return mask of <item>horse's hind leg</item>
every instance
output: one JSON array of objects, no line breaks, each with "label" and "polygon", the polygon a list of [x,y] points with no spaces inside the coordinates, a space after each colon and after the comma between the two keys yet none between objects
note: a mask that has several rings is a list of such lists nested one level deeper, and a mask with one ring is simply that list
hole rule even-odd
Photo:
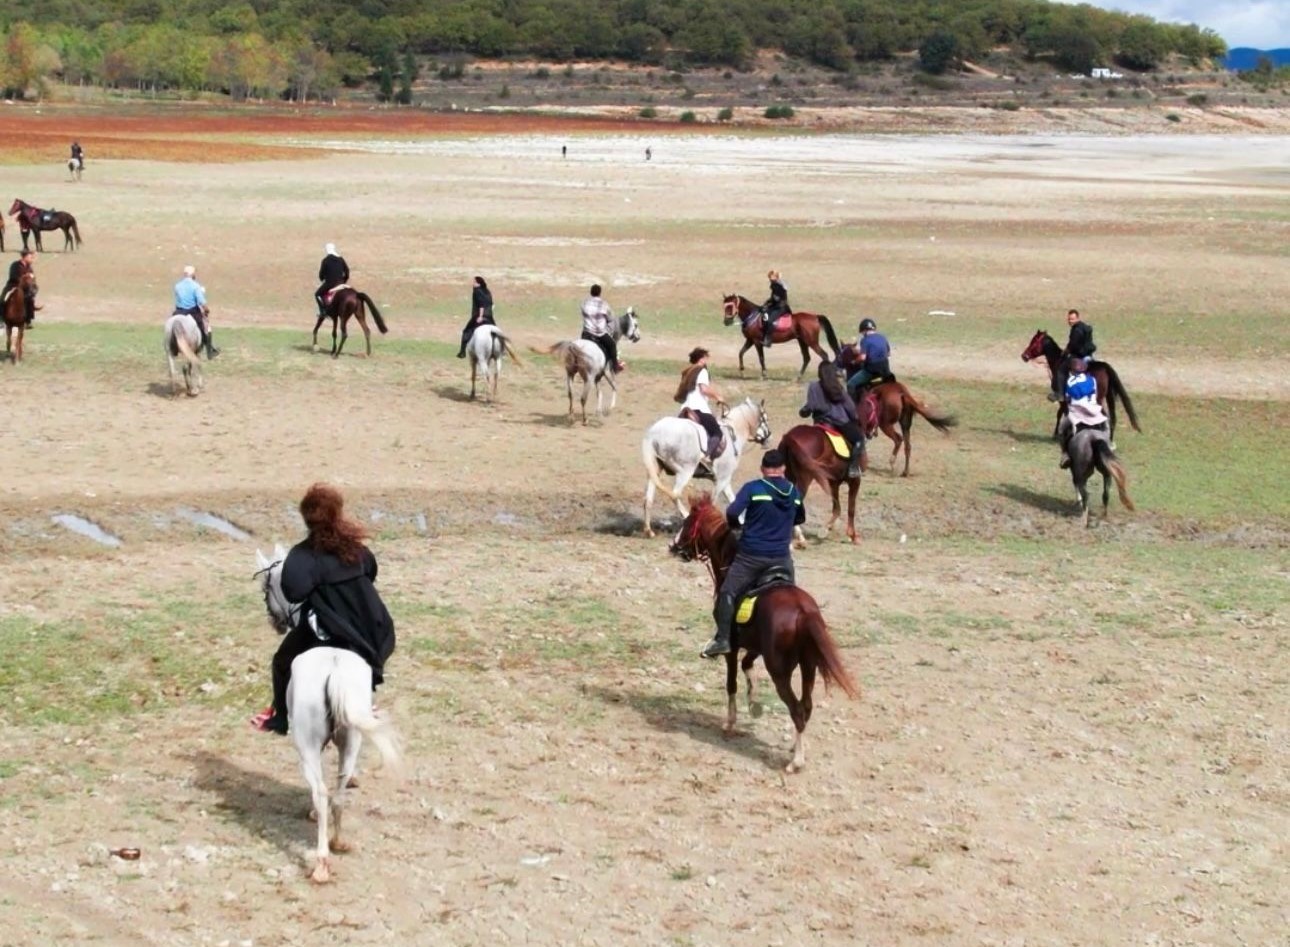
[{"label": "horse's hind leg", "polygon": [[788,709],[795,728],[795,734],[792,759],[785,769],[789,774],[798,772],[805,764],[804,755],[803,734],[806,722],[802,703],[793,692],[791,683],[792,667],[785,667],[770,672],[777,692]]},{"label": "horse's hind leg", "polygon": [[847,526],[847,534],[850,540],[853,544],[857,542],[857,535],[855,527],[855,520],[857,497],[860,484],[859,479],[853,479],[848,481],[848,503]]},{"label": "horse's hind leg", "polygon": [[805,340],[798,336],[798,342],[802,357],[802,364],[798,378],[799,382],[803,378],[810,362],[810,351]]},{"label": "horse's hind leg", "polygon": [[[321,748],[310,745],[307,751],[301,751],[301,767],[302,773],[311,790],[313,806],[317,816],[316,864],[310,880],[320,884],[330,882],[331,876],[329,834],[330,802],[322,768]],[[298,750],[306,744],[297,742]]]},{"label": "horse's hind leg", "polygon": [[365,337],[366,349],[366,357],[372,356],[371,337],[370,329],[367,323],[365,317],[360,313],[358,317],[359,323]]},{"label": "horse's hind leg", "polygon": [[317,353],[318,350],[317,333],[326,317],[325,315],[319,315],[315,324],[312,335],[312,350]]},{"label": "horse's hind leg", "polygon": [[476,399],[476,388],[478,365],[473,353],[471,353],[470,361],[471,365],[471,388],[469,397],[472,401]]},{"label": "horse's hind leg", "polygon": [[907,406],[903,409],[900,421],[904,444],[904,454],[905,460],[904,469],[901,476],[908,477],[910,465],[911,441],[911,436],[913,417],[913,409]]},{"label": "horse's hind leg", "polygon": [[726,688],[728,701],[726,722],[723,731],[723,736],[728,738],[734,734],[737,717],[737,703],[736,699],[737,687],[737,648],[732,647],[731,651],[726,654]]},{"label": "horse's hind leg", "polygon": [[752,717],[759,718],[763,712],[763,706],[755,697],[755,686],[752,672],[757,656],[754,652],[748,652],[741,663],[741,667],[744,673],[746,682],[748,711]]},{"label": "horse's hind leg", "polygon": [[336,736],[336,740],[339,758],[337,787],[331,800],[333,824],[331,835],[331,847],[334,851],[344,853],[352,850],[351,844],[342,838],[341,829],[343,812],[347,797],[346,793],[355,773],[362,742],[362,734],[355,730],[340,729]]}]

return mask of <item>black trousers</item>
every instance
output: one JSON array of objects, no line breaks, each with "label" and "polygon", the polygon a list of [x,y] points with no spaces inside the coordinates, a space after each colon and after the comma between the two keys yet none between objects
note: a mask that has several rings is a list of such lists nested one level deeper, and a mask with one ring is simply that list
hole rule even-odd
[{"label": "black trousers", "polygon": [[693,414],[704,429],[708,437],[708,455],[714,459],[714,453],[719,446],[723,434],[720,423],[713,414],[695,410]]},{"label": "black trousers", "polygon": [[322,643],[308,626],[298,626],[286,634],[272,660],[273,707],[280,720],[287,716],[286,696],[291,674],[291,666],[296,657],[315,647],[321,646]]},{"label": "black trousers", "polygon": [[476,328],[481,325],[490,325],[495,326],[496,324],[491,313],[486,313],[478,323],[474,315],[469,317],[461,333],[461,350],[464,351],[468,343]]},{"label": "black trousers", "polygon": [[714,618],[719,634],[723,629],[728,635],[733,629],[733,619],[737,601],[757,580],[770,567],[782,567],[795,579],[794,565],[791,556],[766,558],[753,556],[739,551],[731,564],[722,582],[714,609]]},{"label": "black trousers", "polygon": [[194,320],[199,330],[200,337],[199,344],[199,348],[203,348],[208,344],[210,336],[206,321],[200,307],[193,307],[186,309],[176,309],[175,312],[185,314],[191,316]]},{"label": "black trousers", "polygon": [[859,424],[855,421],[848,420],[847,422],[833,425],[843,436],[851,447],[854,455],[858,456],[865,452],[865,440],[863,432]]},{"label": "black trousers", "polygon": [[594,336],[584,330],[581,336],[582,339],[592,341],[600,347],[606,358],[610,366],[616,366],[618,361],[617,343],[609,333],[598,336]]}]

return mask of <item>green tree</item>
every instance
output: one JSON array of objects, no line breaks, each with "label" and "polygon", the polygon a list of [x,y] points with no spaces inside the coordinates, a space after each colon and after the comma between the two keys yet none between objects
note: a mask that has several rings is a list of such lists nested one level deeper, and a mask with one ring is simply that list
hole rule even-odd
[{"label": "green tree", "polygon": [[920,45],[918,50],[920,65],[923,70],[934,75],[938,75],[959,64],[960,60],[958,40],[954,34],[944,29],[938,29],[929,34]]},{"label": "green tree", "polygon": [[1117,61],[1130,68],[1143,71],[1155,69],[1170,51],[1170,44],[1164,27],[1145,17],[1134,17],[1132,21],[1124,30],[1119,39],[1116,55]]}]

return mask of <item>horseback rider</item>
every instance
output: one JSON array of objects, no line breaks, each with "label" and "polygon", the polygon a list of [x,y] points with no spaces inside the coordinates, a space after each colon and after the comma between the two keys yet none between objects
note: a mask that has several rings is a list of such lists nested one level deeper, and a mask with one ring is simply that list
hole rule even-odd
[{"label": "horseback rider", "polygon": [[854,401],[848,394],[839,376],[838,368],[831,362],[824,361],[819,365],[818,380],[808,385],[805,405],[799,409],[799,417],[811,417],[816,425],[824,424],[836,429],[847,441],[850,451],[847,479],[860,477],[863,455],[866,449],[865,438],[857,417]]},{"label": "horseback rider", "polygon": [[791,312],[786,286],[781,282],[779,271],[771,269],[767,274],[770,296],[760,308],[761,320],[762,348],[771,348],[774,322],[779,316]]},{"label": "horseback rider", "polygon": [[853,395],[863,387],[876,379],[882,379],[890,374],[889,359],[891,348],[887,338],[877,331],[876,322],[871,318],[863,318],[858,326],[859,336],[855,349],[855,357],[860,366],[847,380],[846,387]]},{"label": "horseback rider", "polygon": [[195,279],[196,269],[190,264],[183,268],[181,280],[174,285],[174,314],[187,314],[194,319],[201,337],[199,349],[204,348],[209,361],[219,355],[221,350],[215,347],[209,325],[209,313],[204,288]]},{"label": "horseback rider", "polygon": [[467,345],[476,328],[481,325],[496,325],[493,313],[493,297],[484,277],[476,275],[473,280],[471,313],[461,333],[461,343],[456,358],[465,358]]},{"label": "horseback rider", "polygon": [[701,657],[710,658],[730,653],[736,602],[769,569],[781,570],[793,582],[795,578],[790,546],[794,527],[805,522],[805,509],[798,488],[785,478],[785,456],[779,449],[771,449],[762,456],[760,479],[746,483],[726,510],[726,520],[732,530],[739,528],[741,514],[744,519],[743,528],[737,542],[737,552],[726,573],[719,590],[714,611],[715,635],[701,652]]},{"label": "horseback rider", "polygon": [[581,309],[583,328],[581,339],[592,341],[600,347],[613,371],[620,374],[627,367],[618,358],[616,342],[612,334],[613,310],[602,297],[602,287],[598,284],[593,284],[589,289],[590,294],[582,304]]},{"label": "horseback rider", "polygon": [[34,251],[28,248],[24,248],[17,259],[11,263],[8,274],[8,279],[0,293],[0,302],[7,299],[11,291],[17,288],[26,274],[32,274],[33,280],[25,297],[26,314],[25,319],[28,329],[33,324],[36,310],[35,299],[37,288],[34,281]]},{"label": "horseback rider", "polygon": [[76,161],[79,170],[84,170],[84,158],[82,146],[78,142],[74,141],[71,146],[71,159]]},{"label": "horseback rider", "polygon": [[366,536],[362,525],[344,515],[342,496],[336,488],[319,482],[311,486],[299,505],[308,534],[307,538],[292,548],[282,565],[281,590],[288,602],[301,605],[297,626],[286,633],[272,661],[273,702],[270,708],[252,718],[252,726],[262,731],[284,734],[288,731],[287,692],[294,658],[315,647],[325,645],[355,652],[372,666],[373,688],[383,681],[383,665],[395,648],[394,623],[375,588],[378,569],[376,558],[363,542]]},{"label": "horseback rider", "polygon": [[1048,401],[1055,402],[1062,400],[1062,394],[1074,358],[1091,359],[1096,349],[1093,339],[1093,328],[1090,323],[1083,322],[1078,310],[1070,309],[1067,314],[1067,323],[1070,328],[1068,342],[1052,375],[1052,389],[1048,396]]},{"label": "horseback rider", "polygon": [[721,403],[721,397],[717,389],[711,383],[707,366],[710,353],[705,348],[697,347],[689,353],[689,365],[683,372],[674,400],[682,404],[681,417],[687,417],[698,422],[704,429],[708,437],[704,458],[710,467],[719,452],[723,435],[720,424],[712,412],[709,398]]},{"label": "horseback rider", "polygon": [[321,319],[326,313],[326,297],[328,293],[337,287],[344,285],[349,280],[350,272],[347,263],[339,254],[334,243],[326,243],[325,248],[325,255],[320,264],[318,276],[321,283],[315,293],[315,297],[318,308],[318,314]]},{"label": "horseback rider", "polygon": [[1087,371],[1088,359],[1076,356],[1070,360],[1070,372],[1065,383],[1065,396],[1068,402],[1067,412],[1061,420],[1058,433],[1061,449],[1060,469],[1068,469],[1071,464],[1068,448],[1070,440],[1080,430],[1088,428],[1109,432],[1109,422],[1097,398],[1096,380]]}]

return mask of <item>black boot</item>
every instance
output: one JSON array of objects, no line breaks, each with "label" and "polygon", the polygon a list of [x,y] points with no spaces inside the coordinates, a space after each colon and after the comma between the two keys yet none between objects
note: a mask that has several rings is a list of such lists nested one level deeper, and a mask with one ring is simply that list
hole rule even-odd
[{"label": "black boot", "polygon": [[772,344],[772,338],[773,332],[771,320],[767,313],[763,313],[761,317],[762,341],[762,347],[766,349],[770,348]]},{"label": "black boot", "polygon": [[214,346],[212,336],[208,334],[205,340],[204,346],[207,354],[208,360],[212,360],[219,355],[221,350]]},{"label": "black boot", "polygon": [[862,456],[859,451],[853,449],[849,462],[847,472],[847,480],[858,479],[861,475],[861,468]]},{"label": "black boot", "polygon": [[718,599],[714,615],[716,627],[714,636],[701,652],[701,658],[712,658],[729,653],[731,649],[731,626],[733,622],[735,610],[735,602],[732,596],[722,594]]}]

